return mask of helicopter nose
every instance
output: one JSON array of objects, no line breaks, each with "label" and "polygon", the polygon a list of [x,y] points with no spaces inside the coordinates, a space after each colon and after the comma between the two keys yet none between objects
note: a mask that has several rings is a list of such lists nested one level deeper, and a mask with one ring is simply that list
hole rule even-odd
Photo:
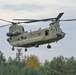
[{"label": "helicopter nose", "polygon": [[61,33],[62,37],[65,37],[66,33],[63,32]]},{"label": "helicopter nose", "polygon": [[57,36],[61,38],[64,38],[66,34],[67,33],[62,32],[60,33],[58,33]]}]

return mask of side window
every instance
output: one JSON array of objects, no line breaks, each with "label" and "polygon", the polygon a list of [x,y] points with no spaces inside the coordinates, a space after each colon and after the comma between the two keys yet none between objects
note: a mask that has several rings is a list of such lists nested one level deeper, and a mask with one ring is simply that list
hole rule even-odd
[{"label": "side window", "polygon": [[46,30],[45,32],[45,36],[48,36],[49,34],[49,30]]}]

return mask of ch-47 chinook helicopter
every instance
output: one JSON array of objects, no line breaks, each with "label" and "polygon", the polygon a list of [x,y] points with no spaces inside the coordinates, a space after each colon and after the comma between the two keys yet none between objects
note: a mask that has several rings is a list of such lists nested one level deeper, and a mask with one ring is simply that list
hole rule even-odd
[{"label": "ch-47 chinook helicopter", "polygon": [[[56,18],[50,18],[37,20],[31,19],[12,19],[15,20],[22,20],[23,22],[18,21],[20,22],[13,22],[2,19],[0,19],[2,21],[8,22],[12,24],[10,24],[1,26],[0,27],[4,27],[10,25],[11,25],[9,28],[9,32],[6,34],[8,37],[7,41],[11,44],[10,45],[14,46],[12,48],[13,51],[14,49],[14,47],[24,47],[26,52],[27,50],[27,48],[35,46],[35,47],[39,47],[39,45],[48,44],[47,47],[48,48],[50,49],[51,47],[50,43],[59,41],[60,40],[63,38],[64,38],[65,34],[60,27],[60,26],[59,22],[62,21],[76,21],[76,19],[61,20],[59,20],[64,13],[60,13]],[[17,24],[26,23],[41,22],[42,21],[52,21],[49,25],[49,27],[47,28],[41,29],[34,31],[29,32],[25,31],[24,32],[24,27],[20,25]]]}]

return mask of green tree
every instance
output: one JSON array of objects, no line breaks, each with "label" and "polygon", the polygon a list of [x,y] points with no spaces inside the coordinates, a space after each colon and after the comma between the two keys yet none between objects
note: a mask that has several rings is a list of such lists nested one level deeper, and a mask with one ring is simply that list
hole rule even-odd
[{"label": "green tree", "polygon": [[43,75],[50,75],[51,74],[50,71],[50,63],[47,59],[44,64],[41,65],[40,71],[41,71]]},{"label": "green tree", "polygon": [[75,61],[74,57],[70,57],[72,58],[67,58],[66,61],[65,66],[66,74],[69,75],[76,75],[76,59]]},{"label": "green tree", "polygon": [[43,75],[42,72],[39,71],[34,69],[35,68],[24,68],[23,73],[23,75]]},{"label": "green tree", "polygon": [[51,61],[50,66],[51,70],[51,74],[62,75],[60,74],[64,75],[65,73],[65,66],[64,68],[65,61],[64,57],[61,56],[56,58],[54,57],[55,58]]},{"label": "green tree", "polygon": [[4,57],[2,52],[0,50],[0,64],[3,63],[5,63],[6,60],[5,57]]}]

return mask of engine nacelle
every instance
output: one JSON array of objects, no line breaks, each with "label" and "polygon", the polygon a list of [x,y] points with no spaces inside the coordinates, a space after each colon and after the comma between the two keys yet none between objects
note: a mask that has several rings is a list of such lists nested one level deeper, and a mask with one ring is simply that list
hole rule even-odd
[{"label": "engine nacelle", "polygon": [[22,33],[18,32],[14,32],[16,33],[8,33],[6,34],[8,37],[17,36]]},{"label": "engine nacelle", "polygon": [[8,33],[5,35],[12,37],[14,35],[12,33]]}]

